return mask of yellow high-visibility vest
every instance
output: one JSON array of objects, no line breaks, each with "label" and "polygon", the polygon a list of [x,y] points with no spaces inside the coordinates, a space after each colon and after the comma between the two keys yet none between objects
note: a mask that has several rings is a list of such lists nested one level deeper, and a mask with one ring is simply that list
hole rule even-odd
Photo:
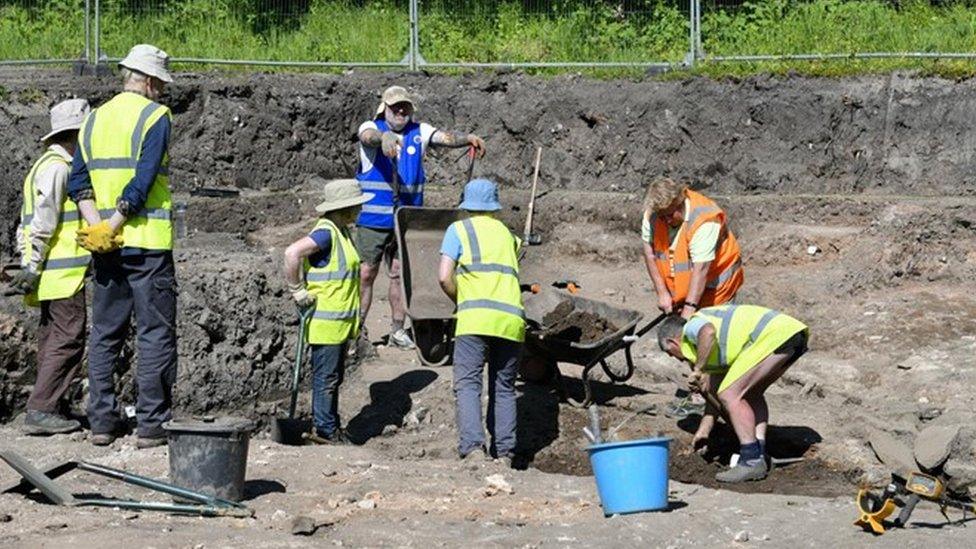
[{"label": "yellow high-visibility vest", "polygon": [[[163,116],[171,117],[170,109],[135,93],[123,92],[91,112],[86,118],[80,130],[80,148],[90,176],[100,217],[107,219],[116,211],[116,204],[124,189],[134,176],[143,141],[150,128]],[[150,188],[143,210],[130,215],[121,229],[125,246],[154,250],[173,250],[173,229],[171,217],[171,198],[168,181],[168,152]]]},{"label": "yellow high-visibility vest", "polygon": [[331,233],[331,251],[328,263],[323,267],[315,267],[305,260],[305,278],[308,291],[316,297],[315,311],[309,321],[308,340],[309,344],[335,345],[357,337],[359,332],[360,288],[360,259],[357,251],[350,238],[330,220],[323,218],[318,221],[313,230],[325,229]]},{"label": "yellow high-visibility vest", "polygon": [[[74,296],[83,286],[87,268],[91,259],[90,253],[76,243],[76,232],[82,225],[80,215],[74,202],[65,196],[61,205],[61,213],[56,227],[48,243],[48,250],[43,262],[40,266],[40,277],[36,292],[24,296],[25,304],[38,307],[40,301],[64,299]],[[31,224],[34,213],[34,198],[36,194],[35,177],[56,163],[69,164],[61,155],[48,149],[35,163],[27,175],[23,185],[23,203],[21,213],[21,246],[24,259],[31,255]]]},{"label": "yellow high-visibility vest", "polygon": [[[706,374],[726,374],[718,391],[724,390],[750,369],[767,357],[795,334],[810,331],[806,325],[790,316],[768,308],[752,305],[725,305],[704,308],[694,314],[691,318],[702,318],[715,328],[715,342],[704,368]],[[693,362],[697,361],[697,347],[683,335],[680,346],[683,356]]]},{"label": "yellow high-visibility vest", "polygon": [[462,245],[462,252],[456,268],[457,302],[457,321],[455,335],[473,335],[492,336],[523,343],[525,334],[525,322],[519,282],[517,252],[520,242],[503,223],[487,215],[476,215],[456,222],[452,225]]}]

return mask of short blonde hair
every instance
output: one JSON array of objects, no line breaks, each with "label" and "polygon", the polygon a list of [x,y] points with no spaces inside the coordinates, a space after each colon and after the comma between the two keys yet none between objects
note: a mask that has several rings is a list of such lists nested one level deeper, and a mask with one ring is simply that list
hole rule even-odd
[{"label": "short blonde hair", "polygon": [[649,183],[644,198],[644,206],[645,210],[651,213],[657,212],[665,209],[674,204],[679,197],[683,196],[688,186],[677,182],[671,178],[664,176],[658,176]]}]

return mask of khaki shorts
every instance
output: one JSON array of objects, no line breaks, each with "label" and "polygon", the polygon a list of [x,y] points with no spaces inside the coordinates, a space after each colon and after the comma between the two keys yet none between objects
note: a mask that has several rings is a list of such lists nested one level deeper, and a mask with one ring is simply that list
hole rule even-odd
[{"label": "khaki shorts", "polygon": [[392,265],[393,260],[397,258],[397,244],[394,230],[379,229],[356,226],[355,243],[361,262],[373,266],[378,266],[381,261],[385,264],[390,275],[399,275],[399,268],[394,272]]}]

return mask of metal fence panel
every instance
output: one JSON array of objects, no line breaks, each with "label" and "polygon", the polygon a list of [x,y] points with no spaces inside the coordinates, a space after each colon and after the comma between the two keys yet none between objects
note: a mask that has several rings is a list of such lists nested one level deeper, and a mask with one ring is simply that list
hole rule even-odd
[{"label": "metal fence panel", "polygon": [[976,54],[976,28],[973,9],[967,1],[922,2],[918,1],[896,2],[888,0],[702,0],[702,48],[709,59],[728,60],[756,60],[782,58],[810,59],[863,57],[950,57]]},{"label": "metal fence panel", "polygon": [[118,59],[136,42],[149,42],[165,50],[177,61],[311,65],[398,65],[407,53],[410,30],[408,14],[410,0],[101,0],[98,41],[102,52],[110,59]]},{"label": "metal fence panel", "polygon": [[509,65],[513,66],[594,64],[604,66],[682,62],[689,51],[691,0],[613,0],[503,0],[493,3],[474,0],[419,0],[419,51],[429,66],[488,65]]},{"label": "metal fence panel", "polygon": [[87,48],[86,39],[86,0],[0,0],[0,64],[30,63],[35,64],[71,62],[85,57]]}]

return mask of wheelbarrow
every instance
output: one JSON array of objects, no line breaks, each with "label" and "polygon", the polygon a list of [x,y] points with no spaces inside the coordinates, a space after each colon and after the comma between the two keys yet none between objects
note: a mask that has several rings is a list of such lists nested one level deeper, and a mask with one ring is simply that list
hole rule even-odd
[{"label": "wheelbarrow", "polygon": [[[665,319],[663,313],[638,329],[638,325],[644,316],[639,312],[621,308],[566,292],[552,290],[547,288],[524,299],[527,326],[525,344],[525,355],[527,359],[543,360],[555,378],[562,394],[570,404],[579,407],[588,407],[593,401],[590,373],[598,364],[612,382],[627,382],[632,376],[635,369],[631,351],[631,345]],[[569,340],[547,332],[544,322],[545,316],[566,300],[573,304],[573,309],[591,313],[607,320],[619,328],[615,331],[595,341],[582,342]],[[584,399],[580,402],[567,396],[562,387],[562,375],[558,365],[560,361],[584,366],[581,378],[584,389]],[[607,358],[620,350],[624,350],[626,365],[624,372],[617,372],[608,365]]]},{"label": "wheelbarrow", "polygon": [[438,278],[438,268],[440,261],[440,247],[447,228],[460,218],[461,212],[455,209],[412,207],[402,207],[397,209],[395,217],[395,231],[401,268],[401,283],[408,316],[411,322],[417,354],[423,364],[436,367],[449,365],[452,360],[455,304],[441,289]]}]

